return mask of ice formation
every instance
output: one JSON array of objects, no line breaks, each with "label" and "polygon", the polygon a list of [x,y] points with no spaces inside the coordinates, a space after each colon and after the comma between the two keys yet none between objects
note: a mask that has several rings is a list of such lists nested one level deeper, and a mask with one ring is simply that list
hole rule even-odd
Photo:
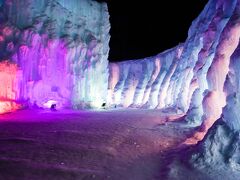
[{"label": "ice formation", "polygon": [[[111,107],[160,109],[185,114],[185,121],[199,126],[199,130],[194,134],[193,138],[189,138],[185,143],[196,143],[204,138],[199,145],[201,152],[193,155],[194,163],[207,162],[207,158],[212,162],[227,158],[230,165],[235,168],[239,168],[239,141],[240,119],[239,113],[240,103],[239,77],[240,73],[240,49],[239,45],[240,31],[240,0],[210,0],[200,15],[191,25],[186,42],[155,56],[139,60],[134,60],[108,64],[109,41],[110,37],[109,32],[110,26],[107,4],[89,0],[38,0],[34,1],[28,0],[5,0],[0,5],[0,86],[0,111],[8,111],[17,107],[17,103],[25,103],[42,107],[49,107],[53,104],[57,104],[57,107],[70,107],[74,108],[99,107],[104,103]],[[212,156],[213,151],[219,152]]]},{"label": "ice formation", "polygon": [[[239,110],[240,106],[239,79],[239,62],[240,14],[240,0],[232,0],[228,1],[220,0],[210,0],[199,16],[191,25],[186,42],[178,46],[174,49],[167,51],[154,57],[138,60],[110,64],[109,93],[108,101],[116,106],[165,109],[185,114],[185,120],[200,127],[191,138],[186,140],[185,144],[194,144],[206,137],[199,145],[200,149],[192,158],[194,163],[202,162],[209,165],[213,165],[222,159],[233,167],[239,169],[239,133],[240,127]],[[216,120],[223,121],[220,125]]]},{"label": "ice formation", "polygon": [[[108,61],[109,41],[110,37],[109,32],[110,26],[107,4],[89,0],[73,0],[69,1],[61,0],[39,0],[35,1],[27,0],[5,0],[1,8],[0,49],[0,59],[4,60],[7,59],[12,63],[17,64],[17,70],[16,74],[18,81],[18,89],[15,93],[15,100],[28,103],[40,107],[44,107],[46,103],[53,101],[60,107],[86,108],[86,106],[92,107],[99,106],[106,101],[106,97],[108,78]],[[2,98],[7,98],[3,95]]]},{"label": "ice formation", "polygon": [[[230,72],[229,65],[231,57],[238,47],[240,29],[238,26],[239,17],[238,10],[238,1],[232,1],[210,0],[198,18],[192,23],[186,42],[172,49],[158,55],[140,60],[135,60],[110,64],[110,74],[108,90],[109,94],[108,101],[112,104],[127,107],[158,108],[159,109],[174,109],[178,112],[186,113],[186,120],[200,125],[203,121],[205,126],[211,126],[213,122],[221,116],[222,110],[226,103],[226,92],[223,87],[226,81],[229,77],[228,73]],[[236,77],[232,73],[231,76]]]}]

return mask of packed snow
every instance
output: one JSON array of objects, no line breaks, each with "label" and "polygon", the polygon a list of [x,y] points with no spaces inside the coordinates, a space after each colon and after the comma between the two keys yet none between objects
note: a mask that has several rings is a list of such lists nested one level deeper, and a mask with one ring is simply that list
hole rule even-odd
[{"label": "packed snow", "polygon": [[[2,115],[0,117],[0,179],[15,179],[19,178],[24,179],[127,179],[131,180],[160,179],[167,173],[164,163],[167,163],[169,156],[169,151],[176,151],[181,143],[190,135],[193,129],[180,123],[180,117],[173,114],[167,114],[154,110],[122,110],[109,111],[103,110],[98,112],[90,111],[79,111],[65,110],[61,111],[39,110],[24,110]],[[172,123],[176,121],[179,123]]]}]

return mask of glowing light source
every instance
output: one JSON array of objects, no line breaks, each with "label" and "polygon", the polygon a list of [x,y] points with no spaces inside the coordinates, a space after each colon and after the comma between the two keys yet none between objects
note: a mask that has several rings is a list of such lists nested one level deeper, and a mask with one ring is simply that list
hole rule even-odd
[{"label": "glowing light source", "polygon": [[18,91],[16,88],[17,79],[16,73],[17,75],[17,66],[6,61],[0,63],[0,114],[8,112],[13,111],[20,108],[20,106],[16,103],[14,102],[16,98],[16,92]]},{"label": "glowing light source", "polygon": [[58,102],[54,100],[50,100],[48,101],[42,105],[47,108],[51,108],[52,105],[56,104],[57,106]]},{"label": "glowing light source", "polygon": [[15,111],[15,110],[20,109],[21,106],[18,104],[14,102],[8,101],[0,101],[0,114],[2,114]]}]

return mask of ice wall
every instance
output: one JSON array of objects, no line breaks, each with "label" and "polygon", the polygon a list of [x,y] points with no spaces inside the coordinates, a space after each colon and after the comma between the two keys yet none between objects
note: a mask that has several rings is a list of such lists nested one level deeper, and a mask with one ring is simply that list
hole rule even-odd
[{"label": "ice wall", "polygon": [[[223,90],[223,88],[229,69],[230,57],[234,52],[238,45],[238,17],[237,0],[228,1],[214,0],[210,0],[200,15],[191,25],[186,42],[174,49],[150,58],[139,60],[110,64],[109,103],[119,105],[126,107],[136,107],[166,109],[174,109],[178,112],[186,113],[186,120],[199,125],[204,122],[203,126],[209,127],[222,115],[222,109],[225,105],[225,100],[226,96]],[[169,62],[166,67],[165,62]]]},{"label": "ice wall", "polygon": [[[185,120],[190,123],[200,126],[196,133],[184,142],[186,144],[194,144],[203,139],[210,128],[216,120],[223,116],[226,122],[226,126],[232,127],[233,132],[239,128],[238,108],[238,89],[228,95],[230,90],[233,91],[233,87],[237,87],[236,83],[239,80],[236,68],[238,67],[235,62],[235,71],[229,69],[230,60],[238,45],[239,37],[239,32],[238,21],[240,16],[238,12],[239,9],[236,0],[230,1],[210,0],[200,15],[192,24],[189,30],[188,37],[182,45],[172,50],[154,57],[139,60],[110,64],[109,100],[110,104],[126,107],[156,108],[168,111],[174,111],[178,113],[186,113]],[[210,137],[206,151],[202,151],[203,154],[212,154],[209,151],[212,142]],[[235,83],[233,83],[233,78],[236,78]],[[228,84],[224,90],[224,84]],[[170,64],[164,65],[165,61]],[[228,141],[232,141],[231,136]],[[239,55],[235,55],[235,58]]]},{"label": "ice wall", "polygon": [[[182,71],[175,71],[179,78],[177,78],[178,84],[173,91],[178,94],[174,104],[179,108],[183,108],[186,113],[186,121],[194,123],[200,126],[193,136],[186,140],[185,144],[192,144],[199,143],[189,151],[188,159],[191,165],[201,171],[209,170],[210,174],[215,170],[214,178],[219,179],[224,178],[220,175],[216,175],[216,171],[222,170],[224,175],[231,173],[239,176],[240,163],[239,162],[240,143],[239,138],[240,127],[239,110],[240,106],[239,85],[239,63],[240,47],[239,43],[240,33],[240,0],[227,1],[215,0],[210,0],[203,12],[195,21],[190,29],[188,38],[185,44],[192,44],[187,48],[189,52],[184,55],[187,50],[183,50],[183,55],[178,66],[176,69],[180,69]],[[192,96],[190,92],[195,81],[197,82],[197,86],[194,90]],[[190,104],[183,102],[190,98]],[[196,56],[192,56],[194,51],[197,52]],[[194,59],[194,66],[191,65]],[[187,93],[189,98],[185,98]],[[233,179],[231,176],[226,178]],[[185,64],[181,60],[185,60]],[[185,70],[189,67],[189,71]]]},{"label": "ice wall", "polygon": [[[211,29],[209,29],[211,21],[214,15],[213,7],[215,8],[213,3],[209,3],[198,18],[194,21],[189,31],[189,34],[187,39],[175,53],[173,56],[171,52],[166,56],[170,56],[166,61],[171,64],[164,70],[160,71],[161,77],[162,79],[157,78],[153,83],[154,87],[157,83],[157,89],[153,88],[154,94],[147,104],[141,105],[141,107],[164,109],[171,109],[177,112],[181,112],[186,113],[188,110],[191,103],[191,109],[198,110],[190,117],[197,116],[193,118],[201,117],[202,113],[202,109],[201,105],[203,96],[203,92],[207,89],[207,83],[203,82],[206,80],[206,74],[212,60],[215,47],[211,45],[214,40],[211,34]],[[152,62],[149,59],[144,59],[146,65]],[[119,92],[118,85],[113,92]],[[110,71],[110,79],[115,76]],[[191,101],[193,94],[196,100],[197,101]],[[151,71],[147,73],[154,73],[154,69],[148,69]],[[208,47],[212,52],[207,52]],[[122,94],[124,100],[123,94],[128,94],[129,91]],[[157,56],[152,59],[156,59],[159,57]],[[137,65],[139,61],[135,61]],[[207,58],[201,57],[202,56],[206,56]],[[128,80],[124,81],[128,83]],[[122,79],[122,77],[118,79]]]},{"label": "ice wall", "polygon": [[[202,142],[200,142],[190,160],[195,167],[199,167],[206,168],[206,166],[212,167],[217,166],[220,168],[229,168],[234,171],[239,171],[240,166],[239,161],[240,143],[239,139],[240,127],[240,118],[239,114],[240,103],[239,88],[240,48],[239,44],[240,32],[240,3],[237,1],[233,15],[226,26],[225,31],[222,36],[222,40],[219,46],[221,56],[217,56],[213,65],[215,72],[209,71],[211,77],[217,72],[214,78],[211,78],[212,85],[216,90],[214,92],[220,89],[225,93],[223,97],[218,96],[213,101],[211,96],[206,98],[207,99],[203,101],[207,104],[205,109],[209,108],[208,113],[206,117],[214,117],[214,120],[219,119],[210,129]],[[219,104],[219,97],[224,101],[224,105]],[[223,74],[226,77],[219,84],[219,78],[221,81]],[[216,108],[214,108],[209,105],[211,103]],[[224,72],[224,64],[227,69]],[[217,57],[221,57],[220,61]],[[225,50],[221,49],[225,47]],[[227,55],[231,53],[231,56]],[[210,103],[206,103],[210,100]]]},{"label": "ice wall", "polygon": [[135,107],[142,108],[140,107],[150,108],[154,108],[159,104],[158,98],[166,79],[168,79],[171,73],[170,69],[174,66],[179,59],[180,55],[182,51],[182,46],[180,45],[172,49],[166,51],[156,56],[151,57],[139,60],[135,60],[122,62],[118,63],[111,63],[109,66],[109,70],[110,74],[108,88],[108,102],[111,106],[130,107]]},{"label": "ice wall", "polygon": [[110,37],[109,32],[110,27],[108,10],[106,4],[90,0],[72,0],[68,1],[62,0],[38,0],[34,1],[30,0],[5,0],[1,9],[1,17],[3,20],[1,24],[0,47],[0,59],[8,59],[17,64],[22,71],[22,78],[20,82],[17,100],[29,102],[40,107],[48,106],[50,101],[56,103],[58,107],[69,107],[80,108],[101,106],[102,103],[106,102],[106,97],[108,78],[108,61],[109,41]]},{"label": "ice wall", "polygon": [[[164,109],[169,108],[186,113],[188,111],[187,119],[190,121],[201,123],[203,112],[202,101],[205,96],[204,92],[209,89],[209,83],[207,81],[207,74],[217,51],[217,47],[220,42],[221,35],[233,12],[234,8],[234,1],[229,2],[212,0],[207,4],[205,8],[196,20],[192,24],[189,30],[188,37],[181,47],[177,47],[175,53],[171,50],[153,57],[142,60],[138,60],[120,63],[117,63],[110,65],[110,69],[118,69],[118,74],[114,71],[110,71],[110,84],[113,80],[117,86],[110,85],[111,92],[110,99],[111,103],[123,105],[125,108],[136,104],[141,107]],[[160,86],[156,89],[151,87],[150,94],[153,93],[154,100],[148,99],[148,96],[144,99],[139,91],[145,91],[148,87],[157,84]],[[147,81],[146,77],[157,74],[158,78],[149,78],[150,82],[147,86],[141,81]],[[137,76],[138,82],[132,83],[133,76]],[[164,61],[168,61],[169,65],[164,67]],[[130,99],[134,95],[134,102]],[[156,62],[153,68],[150,67]],[[125,104],[124,101],[131,101]],[[136,75],[138,70],[140,75]],[[164,79],[159,80],[160,76]],[[145,71],[141,70],[142,66]]]},{"label": "ice wall", "polygon": [[[200,127],[190,138],[186,140],[185,144],[194,144],[203,140],[198,147],[200,147],[192,157],[193,163],[202,160],[203,164],[209,160],[209,166],[213,162],[217,163],[219,159],[225,160],[228,159],[228,163],[233,167],[239,169],[239,133],[240,127],[239,110],[240,106],[239,79],[239,65],[240,11],[240,0],[232,0],[228,1],[220,0],[210,0],[199,16],[192,24],[189,30],[188,37],[185,42],[181,46],[160,55],[142,60],[138,60],[111,64],[110,67],[109,100],[110,104],[119,105],[125,107],[155,108],[168,110],[185,113],[187,122],[192,123]],[[214,123],[218,120],[223,121],[223,123]],[[163,64],[169,62],[168,66]],[[167,68],[164,72],[163,67]]]}]

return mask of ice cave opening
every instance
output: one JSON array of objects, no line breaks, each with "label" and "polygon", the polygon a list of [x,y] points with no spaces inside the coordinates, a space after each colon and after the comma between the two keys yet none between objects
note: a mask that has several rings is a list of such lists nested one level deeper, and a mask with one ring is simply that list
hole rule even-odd
[{"label": "ice cave opening", "polygon": [[[149,123],[153,123],[162,113],[171,123],[179,117],[184,127],[195,127],[194,131],[179,144],[181,157],[175,155],[167,165],[170,170],[163,178],[170,179],[185,179],[186,173],[191,180],[195,178],[202,179],[238,179],[240,172],[240,142],[239,138],[240,122],[239,110],[240,106],[239,84],[240,68],[240,48],[239,44],[240,32],[240,0],[210,0],[201,13],[193,22],[188,33],[188,37],[185,42],[154,56],[142,59],[111,63],[108,60],[110,33],[109,35],[110,25],[107,3],[102,3],[92,0],[39,0],[35,1],[27,0],[2,0],[0,8],[0,115],[0,119],[13,118],[11,114],[4,114],[21,109],[37,109],[36,113],[45,108],[54,110],[59,109],[65,110],[104,109],[110,113],[114,110],[120,110],[124,115],[125,111],[153,112],[154,117],[148,114]],[[112,148],[107,150],[113,154],[118,152]],[[3,134],[1,138],[6,140],[7,132]],[[46,119],[55,118],[51,115],[46,115]],[[24,138],[18,141],[33,142]],[[19,117],[23,118],[23,114],[19,111]],[[117,127],[121,128],[121,122],[118,122]],[[35,117],[30,112],[30,119]],[[123,116],[127,119],[131,117],[126,115]],[[0,164],[5,159],[1,157]],[[96,116],[89,114],[82,116]],[[133,128],[130,124],[128,128]],[[130,133],[126,128],[126,133]],[[4,150],[0,148],[4,155]],[[154,128],[159,126],[155,124]]]}]

